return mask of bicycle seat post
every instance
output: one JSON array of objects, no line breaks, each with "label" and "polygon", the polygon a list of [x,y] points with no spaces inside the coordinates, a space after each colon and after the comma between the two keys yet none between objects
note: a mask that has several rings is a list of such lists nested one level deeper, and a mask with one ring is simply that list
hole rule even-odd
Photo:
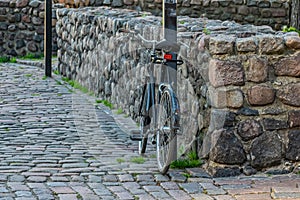
[{"label": "bicycle seat post", "polygon": [[[163,0],[163,25],[164,39],[166,43],[170,44],[172,48],[170,49],[176,49],[177,43],[177,13],[176,8],[177,0]],[[177,62],[166,62],[166,69],[162,71],[162,77],[166,77],[169,84],[174,83],[174,89],[176,94],[177,86]],[[172,60],[175,61],[177,60],[177,54],[178,53],[170,51],[172,52],[167,52],[172,55]]]}]

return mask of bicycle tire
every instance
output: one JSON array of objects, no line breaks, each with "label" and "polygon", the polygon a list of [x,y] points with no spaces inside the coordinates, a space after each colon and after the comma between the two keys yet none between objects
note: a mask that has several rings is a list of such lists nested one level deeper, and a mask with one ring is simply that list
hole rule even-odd
[{"label": "bicycle tire", "polygon": [[148,137],[145,133],[145,131],[146,131],[144,126],[145,124],[145,118],[146,117],[142,116],[140,118],[140,133],[142,136],[141,142],[140,140],[138,146],[139,154],[141,155],[145,153],[147,145]]},{"label": "bicycle tire", "polygon": [[173,92],[169,88],[165,88],[162,93],[162,94],[159,106],[158,121],[158,130],[156,138],[157,140],[157,159],[159,171],[163,174],[166,174],[169,169],[170,165],[172,161],[177,159],[177,142],[176,131],[173,125],[174,106],[179,104],[173,104],[175,100],[177,103],[177,99],[174,96]]}]

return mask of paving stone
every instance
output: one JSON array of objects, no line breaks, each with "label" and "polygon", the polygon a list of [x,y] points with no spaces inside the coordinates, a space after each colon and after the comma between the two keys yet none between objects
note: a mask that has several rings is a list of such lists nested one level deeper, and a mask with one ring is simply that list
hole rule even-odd
[{"label": "paving stone", "polygon": [[150,193],[154,198],[159,199],[171,199],[170,195],[169,195],[164,191],[160,191],[158,192],[150,192]]},{"label": "paving stone", "polygon": [[194,183],[180,183],[179,186],[185,191],[189,194],[201,193],[203,192],[203,188],[201,187],[199,183],[192,182]]},{"label": "paving stone", "polygon": [[47,178],[48,177],[38,176],[31,176],[27,178],[27,181],[30,182],[46,182]]},{"label": "paving stone", "polygon": [[177,184],[178,183],[172,182],[164,182],[160,184],[163,189],[168,190],[178,190],[179,188]]},{"label": "paving stone", "polygon": [[14,175],[12,176],[11,176],[7,179],[11,182],[20,182],[25,181],[25,177],[21,175]]},{"label": "paving stone", "polygon": [[57,194],[69,194],[76,193],[74,190],[69,187],[50,187],[51,190]]},{"label": "paving stone", "polygon": [[133,176],[129,174],[126,174],[122,175],[118,175],[118,179],[122,182],[130,182],[134,181]]}]

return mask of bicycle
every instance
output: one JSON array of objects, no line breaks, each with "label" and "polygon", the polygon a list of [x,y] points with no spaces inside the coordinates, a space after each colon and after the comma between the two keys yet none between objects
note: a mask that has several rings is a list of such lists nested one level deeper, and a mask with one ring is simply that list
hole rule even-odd
[{"label": "bicycle", "polygon": [[[152,144],[156,144],[158,167],[159,171],[163,174],[166,174],[172,161],[177,159],[177,134],[180,129],[180,108],[178,100],[176,96],[176,87],[177,66],[183,64],[183,60],[177,60],[177,53],[181,47],[177,43],[177,27],[176,2],[164,2],[164,35],[164,39],[160,41],[152,40],[147,40],[140,35],[138,32],[120,29],[120,31],[129,33],[141,40],[143,45],[148,49],[152,48],[150,55],[150,64],[148,67],[149,77],[146,78],[146,82],[143,87],[141,101],[138,115],[140,116],[140,134],[131,135],[131,139],[139,141],[139,154],[144,154],[146,150],[149,135],[152,135]],[[155,64],[160,64],[162,79],[167,80],[166,82],[162,82],[156,86],[154,73]],[[156,87],[159,89],[156,94]]]}]

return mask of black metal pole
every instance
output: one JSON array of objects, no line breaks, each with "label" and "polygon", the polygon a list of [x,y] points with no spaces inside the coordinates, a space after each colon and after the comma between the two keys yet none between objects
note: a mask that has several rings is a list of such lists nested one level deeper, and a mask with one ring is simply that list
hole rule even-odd
[{"label": "black metal pole", "polygon": [[45,7],[45,11],[44,30],[44,46],[45,64],[45,74],[47,77],[51,77],[51,73],[52,69],[51,70],[52,46],[52,0],[46,0]]},{"label": "black metal pole", "polygon": [[163,24],[164,34],[164,38],[168,41],[172,43],[176,43],[177,41],[177,21],[176,4],[176,0],[164,0],[163,3],[163,16],[164,20]]}]

